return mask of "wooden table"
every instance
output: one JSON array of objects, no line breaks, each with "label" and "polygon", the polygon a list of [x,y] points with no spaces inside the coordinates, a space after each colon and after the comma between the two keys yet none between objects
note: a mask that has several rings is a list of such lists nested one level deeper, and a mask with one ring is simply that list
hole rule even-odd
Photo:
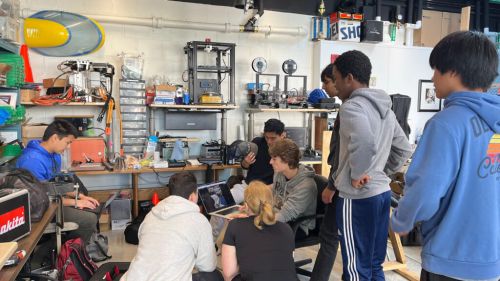
[{"label": "wooden table", "polygon": [[18,250],[26,250],[26,257],[19,262],[16,266],[10,267],[5,267],[0,270],[0,280],[5,281],[11,280],[15,280],[25,263],[29,260],[28,257],[30,256],[41,237],[47,225],[51,222],[55,215],[58,208],[58,204],[52,201],[49,206],[44,215],[40,221],[32,224],[31,229],[31,233],[27,236],[23,238],[18,241]]},{"label": "wooden table", "polygon": [[[188,165],[184,167],[168,168],[158,168],[154,169],[152,168],[130,169],[111,171],[85,171],[75,172],[79,176],[88,176],[103,175],[126,174],[131,174],[131,184],[133,192],[133,206],[132,212],[134,218],[138,216],[139,206],[138,200],[139,196],[139,175],[146,173],[161,173],[168,172],[172,173],[184,171],[208,171],[208,165],[202,165],[196,166]],[[220,170],[239,168],[241,167],[240,164],[230,165],[215,164],[210,166],[213,173],[212,177],[214,181],[218,181],[219,177],[218,175]]]}]

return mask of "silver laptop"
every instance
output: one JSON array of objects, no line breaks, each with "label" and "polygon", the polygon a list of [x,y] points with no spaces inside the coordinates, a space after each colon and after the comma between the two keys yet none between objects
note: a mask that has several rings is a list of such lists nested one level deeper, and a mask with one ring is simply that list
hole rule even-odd
[{"label": "silver laptop", "polygon": [[229,215],[235,213],[240,213],[240,205],[236,205],[233,197],[228,186],[225,181],[220,182],[212,183],[202,185],[198,187],[198,193],[201,201],[207,213],[212,216],[224,217],[225,219]]}]

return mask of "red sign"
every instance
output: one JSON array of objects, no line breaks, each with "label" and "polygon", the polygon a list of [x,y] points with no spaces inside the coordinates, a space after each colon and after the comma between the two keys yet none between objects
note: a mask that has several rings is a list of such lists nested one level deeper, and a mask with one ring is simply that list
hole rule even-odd
[{"label": "red sign", "polygon": [[24,206],[21,206],[4,214],[0,215],[0,235],[8,232],[12,230],[25,224],[25,210]]}]

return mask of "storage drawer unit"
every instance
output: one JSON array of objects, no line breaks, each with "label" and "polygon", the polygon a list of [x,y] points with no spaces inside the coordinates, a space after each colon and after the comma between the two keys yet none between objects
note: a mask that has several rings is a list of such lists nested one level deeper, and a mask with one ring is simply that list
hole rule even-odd
[{"label": "storage drawer unit", "polygon": [[148,129],[148,110],[146,105],[145,88],[145,81],[139,80],[120,80],[120,108],[122,115],[122,132],[123,136],[122,141],[124,153],[128,155],[139,156],[143,154],[149,134]]}]

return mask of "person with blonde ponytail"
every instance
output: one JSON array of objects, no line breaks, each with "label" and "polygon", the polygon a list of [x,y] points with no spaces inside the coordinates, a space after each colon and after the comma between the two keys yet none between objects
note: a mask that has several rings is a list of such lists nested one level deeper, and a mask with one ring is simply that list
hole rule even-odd
[{"label": "person with blonde ponytail", "polygon": [[284,281],[297,280],[293,258],[294,244],[294,235],[289,225],[276,220],[276,214],[273,207],[273,197],[271,189],[261,181],[252,181],[244,192],[244,209],[247,216],[233,219],[229,223],[224,238],[222,248],[222,268],[225,281],[247,280],[260,281]]}]

